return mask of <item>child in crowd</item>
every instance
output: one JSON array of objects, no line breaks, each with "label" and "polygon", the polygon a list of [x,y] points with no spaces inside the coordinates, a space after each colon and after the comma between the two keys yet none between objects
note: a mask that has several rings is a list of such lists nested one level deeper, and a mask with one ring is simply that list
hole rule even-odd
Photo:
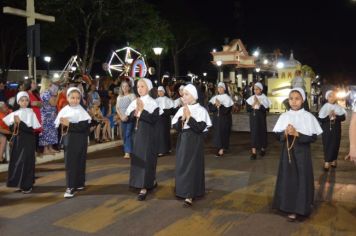
[{"label": "child in crowd", "polygon": [[297,215],[308,216],[311,212],[314,199],[314,179],[310,144],[316,141],[318,135],[322,134],[322,130],[316,118],[310,113],[303,108],[303,103],[307,99],[304,90],[300,88],[293,88],[289,95],[289,100],[290,110],[282,114],[279,118],[273,130],[277,135],[279,140],[283,143],[273,203],[273,208],[288,213],[288,221],[296,221]]},{"label": "child in crowd", "polygon": [[87,138],[89,134],[89,127],[91,120],[90,116],[80,104],[81,98],[81,93],[79,89],[75,87],[72,87],[67,90],[67,99],[69,104],[64,107],[59,113],[55,121],[56,127],[62,126],[62,133],[64,149],[64,154],[66,174],[66,183],[67,187],[63,197],[68,198],[72,198],[77,190],[83,190],[85,187],[85,172],[87,152],[87,147],[88,143]]},{"label": "child in crowd", "polygon": [[34,112],[29,106],[30,101],[28,93],[24,91],[22,91],[17,94],[16,99],[19,109],[6,116],[3,120],[6,125],[10,127],[13,133],[11,140],[10,160],[8,174],[7,187],[19,187],[24,194],[31,193],[35,178],[35,158],[36,142],[34,130],[41,128],[41,126]]}]

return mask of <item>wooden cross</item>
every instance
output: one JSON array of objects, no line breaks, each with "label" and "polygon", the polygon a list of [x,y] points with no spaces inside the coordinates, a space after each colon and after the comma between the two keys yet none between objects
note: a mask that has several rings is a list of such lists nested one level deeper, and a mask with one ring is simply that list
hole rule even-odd
[{"label": "wooden cross", "polygon": [[[6,6],[7,7],[3,7],[3,12],[9,14],[15,15],[28,18],[27,19],[27,26],[29,27],[35,25],[35,19],[50,22],[55,22],[55,17],[42,14],[38,13],[35,12],[34,1],[35,0],[26,0],[26,10],[19,9]],[[36,69],[35,61],[36,57],[28,57],[29,75],[30,78],[35,77]],[[33,68],[34,73],[33,75],[32,70]]]}]

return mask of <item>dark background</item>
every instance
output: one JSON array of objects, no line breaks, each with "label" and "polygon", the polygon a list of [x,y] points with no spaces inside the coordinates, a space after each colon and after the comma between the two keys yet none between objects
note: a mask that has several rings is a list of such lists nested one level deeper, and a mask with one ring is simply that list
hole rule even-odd
[{"label": "dark background", "polygon": [[[311,66],[316,73],[334,83],[356,83],[356,40],[355,36],[356,10],[356,0],[327,0],[293,1],[221,0],[206,1],[200,0],[146,0],[156,7],[161,17],[165,19],[172,25],[177,25],[181,24],[189,29],[189,22],[193,22],[205,31],[199,43],[185,51],[180,57],[181,74],[184,75],[189,71],[200,75],[205,71],[216,73],[215,68],[210,64],[211,58],[210,51],[214,48],[220,50],[226,39],[231,40],[237,38],[241,39],[251,54],[258,46],[263,53],[271,53],[275,49],[280,48],[284,58],[288,58],[291,50],[293,50],[295,58],[303,64]],[[104,74],[100,65],[108,59],[111,48],[126,46],[121,42],[106,42],[100,44],[96,55],[97,61],[93,68],[92,74],[97,73]],[[57,55],[52,56],[51,68],[62,69],[74,51],[74,47],[69,48]],[[169,51],[162,55],[162,71],[173,71],[172,60]],[[24,57],[19,57],[13,67],[25,69],[27,64]],[[39,60],[38,67],[45,69],[45,64]]]}]

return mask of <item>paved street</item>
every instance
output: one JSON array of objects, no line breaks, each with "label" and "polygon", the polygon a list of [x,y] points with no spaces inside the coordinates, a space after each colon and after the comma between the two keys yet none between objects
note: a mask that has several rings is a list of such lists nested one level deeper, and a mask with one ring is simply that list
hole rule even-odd
[{"label": "paved street", "polygon": [[[151,193],[145,202],[136,202],[136,192],[128,188],[129,161],[123,159],[119,147],[89,154],[87,165],[87,189],[77,194],[75,198],[68,200],[63,198],[65,184],[63,162],[59,161],[37,166],[37,179],[33,194],[25,195],[5,187],[6,172],[0,175],[0,236],[33,235],[134,235],[333,235],[356,235],[356,167],[349,163],[341,160],[337,169],[325,174],[322,170],[322,154],[321,137],[313,147],[313,157],[316,192],[316,200],[315,209],[311,217],[300,222],[290,223],[286,221],[285,216],[271,210],[271,204],[278,165],[280,145],[271,134],[269,138],[270,144],[266,158],[249,161],[249,133],[233,133],[230,152],[223,158],[217,160],[209,141],[206,148],[206,182],[207,192],[204,198],[196,201],[192,209],[182,208],[182,201],[174,197],[174,174],[175,162],[174,155],[159,158],[157,172],[158,188]],[[340,159],[346,154],[348,145],[346,129],[344,131]]]}]

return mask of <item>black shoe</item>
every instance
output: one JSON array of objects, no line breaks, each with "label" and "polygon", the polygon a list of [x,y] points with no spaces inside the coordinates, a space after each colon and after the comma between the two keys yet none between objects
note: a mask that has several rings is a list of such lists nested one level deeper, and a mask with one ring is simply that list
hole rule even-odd
[{"label": "black shoe", "polygon": [[251,154],[250,159],[251,160],[256,160],[257,159],[257,155],[255,154]]},{"label": "black shoe", "polygon": [[261,157],[265,156],[266,152],[265,150],[261,150],[260,152],[260,156],[263,156]]},{"label": "black shoe", "polygon": [[137,197],[137,200],[140,201],[144,201],[146,199],[147,193],[148,192],[144,193],[139,193]]}]

